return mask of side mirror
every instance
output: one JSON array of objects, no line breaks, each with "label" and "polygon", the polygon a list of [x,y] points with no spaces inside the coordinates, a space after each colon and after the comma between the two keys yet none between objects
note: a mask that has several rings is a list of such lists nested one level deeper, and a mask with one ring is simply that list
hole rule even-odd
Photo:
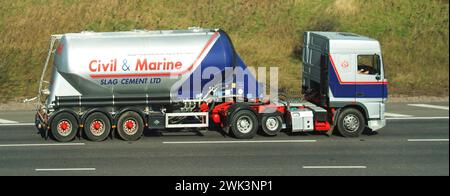
[{"label": "side mirror", "polygon": [[381,80],[381,76],[380,75],[376,75],[376,77],[375,77],[377,81]]}]

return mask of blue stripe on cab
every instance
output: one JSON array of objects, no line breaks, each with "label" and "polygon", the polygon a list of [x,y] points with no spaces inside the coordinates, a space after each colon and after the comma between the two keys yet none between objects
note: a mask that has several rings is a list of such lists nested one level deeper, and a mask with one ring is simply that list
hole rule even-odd
[{"label": "blue stripe on cab", "polygon": [[339,98],[356,98],[356,92],[364,94],[357,98],[387,98],[387,84],[350,84],[341,84],[330,60],[329,67],[328,65],[329,71],[329,87],[334,97]]}]

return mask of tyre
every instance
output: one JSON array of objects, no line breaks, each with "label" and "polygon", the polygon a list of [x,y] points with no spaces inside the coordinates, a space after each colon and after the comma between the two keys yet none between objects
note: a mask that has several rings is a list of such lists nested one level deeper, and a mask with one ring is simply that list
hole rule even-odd
[{"label": "tyre", "polygon": [[143,120],[139,114],[135,112],[131,111],[127,111],[120,115],[117,122],[117,132],[120,137],[124,140],[129,141],[135,141],[139,139],[142,135],[143,134],[144,126]]},{"label": "tyre", "polygon": [[232,115],[231,118],[231,129],[232,133],[236,138],[241,139],[250,139],[254,137],[258,129],[258,120],[256,116],[252,111],[248,110],[241,110]]},{"label": "tyre", "polygon": [[340,134],[345,137],[359,137],[365,128],[365,119],[363,115],[359,110],[352,108],[348,108],[341,112],[338,118],[337,127]]},{"label": "tyre", "polygon": [[111,130],[111,123],[108,117],[104,114],[100,112],[94,112],[87,117],[84,123],[84,133],[89,140],[94,141],[101,141],[105,140],[108,136]]},{"label": "tyre", "polygon": [[262,130],[266,136],[275,136],[281,131],[282,127],[282,120],[281,116],[277,115],[264,115],[261,120],[261,124]]},{"label": "tyre", "polygon": [[64,112],[57,114],[53,119],[51,123],[51,133],[55,140],[59,141],[60,142],[68,142],[74,139],[77,133],[78,129],[78,122],[75,117],[71,114],[67,112]]}]

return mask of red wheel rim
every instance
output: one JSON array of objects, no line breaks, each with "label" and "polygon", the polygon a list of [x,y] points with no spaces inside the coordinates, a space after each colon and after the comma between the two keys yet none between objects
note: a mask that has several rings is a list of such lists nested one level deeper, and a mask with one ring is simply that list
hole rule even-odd
[{"label": "red wheel rim", "polygon": [[97,119],[93,121],[92,121],[90,125],[90,131],[94,136],[98,136],[102,135],[105,131],[106,130],[105,128],[105,124],[102,120],[98,119]]},{"label": "red wheel rim", "polygon": [[57,128],[58,133],[62,136],[68,136],[72,131],[72,125],[69,120],[64,119],[60,121],[59,122]]},{"label": "red wheel rim", "polygon": [[127,135],[132,135],[136,134],[137,130],[138,130],[138,126],[136,120],[134,119],[129,119],[125,120],[122,126],[124,131]]}]

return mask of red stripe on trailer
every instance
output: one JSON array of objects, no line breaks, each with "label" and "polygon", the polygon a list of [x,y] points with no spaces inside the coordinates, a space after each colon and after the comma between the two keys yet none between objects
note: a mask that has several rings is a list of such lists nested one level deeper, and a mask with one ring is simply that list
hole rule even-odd
[{"label": "red stripe on trailer", "polygon": [[90,77],[95,79],[96,78],[116,78],[137,77],[160,77],[179,76],[184,75],[193,69],[194,65],[196,65],[206,50],[217,36],[220,33],[216,32],[215,32],[204,47],[201,52],[196,59],[193,64],[184,71],[177,73],[163,72],[165,73],[140,73],[120,74],[91,74]]}]

